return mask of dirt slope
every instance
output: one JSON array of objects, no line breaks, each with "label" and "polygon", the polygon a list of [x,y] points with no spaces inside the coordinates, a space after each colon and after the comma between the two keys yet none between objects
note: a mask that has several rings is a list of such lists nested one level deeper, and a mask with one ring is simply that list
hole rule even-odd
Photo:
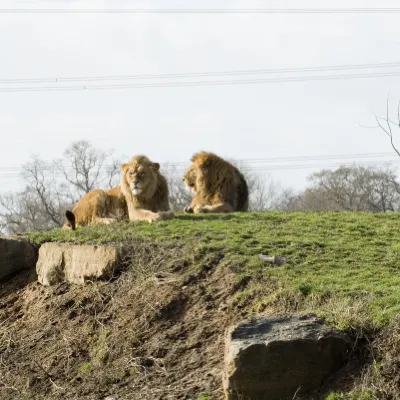
[{"label": "dirt slope", "polygon": [[1,378],[0,399],[101,399],[114,394],[120,399],[192,399],[221,397],[221,368],[223,357],[223,334],[225,327],[239,317],[227,313],[225,302],[235,289],[231,272],[216,268],[222,255],[209,259],[199,270],[186,274],[185,266],[180,264],[180,254],[160,254],[163,250],[146,248],[142,245],[131,264],[147,266],[128,270],[112,281],[78,286],[63,284],[50,288],[43,287],[28,273],[20,274],[11,281],[0,286],[0,351],[2,355],[0,370]]}]

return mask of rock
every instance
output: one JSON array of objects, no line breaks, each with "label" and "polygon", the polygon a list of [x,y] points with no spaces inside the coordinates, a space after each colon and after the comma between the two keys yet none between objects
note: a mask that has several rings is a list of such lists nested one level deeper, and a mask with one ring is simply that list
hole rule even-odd
[{"label": "rock", "polygon": [[112,277],[113,273],[119,264],[121,259],[121,249],[113,246],[87,245],[78,245],[51,243],[44,243],[39,250],[39,258],[36,267],[39,282],[44,285],[53,285],[65,281],[77,284],[83,284],[86,280],[101,279],[107,279]]},{"label": "rock", "polygon": [[296,391],[299,394],[307,393],[319,387],[325,379],[341,367],[344,363],[351,348],[351,342],[345,334],[323,325],[313,314],[304,316],[276,317],[263,318],[253,322],[244,323],[228,329],[226,339],[224,373],[224,380],[225,400],[232,400],[244,399],[253,400],[271,400],[294,399]]},{"label": "rock", "polygon": [[0,279],[7,277],[25,269],[34,269],[36,262],[36,248],[29,242],[22,239],[11,237],[0,237]]},{"label": "rock", "polygon": [[262,254],[259,254],[259,256],[260,260],[265,261],[278,266],[282,265],[286,263],[286,259],[284,257],[280,256],[270,256]]}]

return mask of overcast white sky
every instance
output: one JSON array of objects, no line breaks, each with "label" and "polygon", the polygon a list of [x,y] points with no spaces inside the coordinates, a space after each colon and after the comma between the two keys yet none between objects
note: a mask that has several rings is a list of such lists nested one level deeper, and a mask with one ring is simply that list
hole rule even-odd
[{"label": "overcast white sky", "polygon": [[[386,99],[390,92],[394,105],[400,98],[400,76],[386,78],[195,87],[152,88],[96,91],[0,93],[0,193],[15,188],[10,173],[4,173],[4,168],[19,166],[35,153],[48,160],[60,156],[65,147],[75,140],[86,139],[102,149],[114,148],[117,154],[132,155],[142,153],[159,162],[186,161],[198,150],[213,151],[225,157],[243,159],[358,153],[391,152],[386,136],[378,130],[364,128],[359,125],[374,125],[373,113],[384,114]],[[387,14],[349,14],[285,15],[266,14],[215,15],[203,14],[177,15],[171,14],[153,15],[24,14],[20,15],[0,14],[0,79],[153,74],[308,67],[356,64],[400,62],[400,13]],[[181,7],[246,8],[297,7],[393,7],[400,2],[379,0],[351,1],[194,1],[157,0],[17,1],[1,0],[1,8],[80,7],[87,8],[136,7],[153,8]],[[302,187],[310,169],[271,172],[273,178],[281,181],[284,186]],[[0,87],[13,86],[2,83]]]}]

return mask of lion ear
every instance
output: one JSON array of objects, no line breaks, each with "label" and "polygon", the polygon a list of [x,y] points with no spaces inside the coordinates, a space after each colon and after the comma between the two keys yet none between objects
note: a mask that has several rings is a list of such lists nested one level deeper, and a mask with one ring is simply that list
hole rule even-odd
[{"label": "lion ear", "polygon": [[208,153],[203,151],[193,156],[192,161],[196,163],[198,167],[204,170],[211,166],[212,162],[212,157],[210,157],[210,153]]},{"label": "lion ear", "polygon": [[152,169],[155,171],[159,171],[160,167],[160,164],[158,163],[152,163]]},{"label": "lion ear", "polygon": [[122,164],[121,169],[123,171],[124,171],[128,168],[128,164]]}]

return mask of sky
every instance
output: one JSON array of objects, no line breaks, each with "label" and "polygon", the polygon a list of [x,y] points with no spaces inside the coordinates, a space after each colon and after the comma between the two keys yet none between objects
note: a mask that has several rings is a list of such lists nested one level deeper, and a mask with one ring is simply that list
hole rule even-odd
[{"label": "sky", "polygon": [[[157,162],[189,162],[192,154],[200,150],[212,151],[226,158],[242,160],[369,153],[388,153],[392,151],[386,136],[376,126],[374,114],[385,115],[388,95],[393,113],[400,98],[400,75],[382,78],[256,83],[252,84],[138,88],[103,90],[4,92],[5,87],[27,87],[28,83],[12,84],[4,80],[19,79],[114,76],[299,68],[400,62],[400,13],[374,14],[118,14],[0,14],[0,82],[0,193],[16,189],[21,183],[17,169],[33,155],[49,160],[60,157],[66,147],[76,140],[88,140],[95,146],[104,150],[114,149],[116,154],[127,159],[136,154],[145,154]],[[389,0],[286,1],[172,0],[85,0],[19,1],[1,0],[1,8],[101,8],[295,8],[317,8],[395,7],[397,2]],[[316,168],[304,168],[289,159],[270,171],[272,178],[286,187],[301,189],[310,173],[336,161],[315,161]],[[400,72],[400,63],[398,68],[324,72],[328,75],[342,73]],[[191,81],[272,78],[293,74],[243,77],[197,78]],[[294,76],[316,76],[315,72],[298,74]],[[123,80],[111,84],[139,83]],[[378,159],[397,161],[395,156]],[[148,78],[147,83],[161,82]]]}]

